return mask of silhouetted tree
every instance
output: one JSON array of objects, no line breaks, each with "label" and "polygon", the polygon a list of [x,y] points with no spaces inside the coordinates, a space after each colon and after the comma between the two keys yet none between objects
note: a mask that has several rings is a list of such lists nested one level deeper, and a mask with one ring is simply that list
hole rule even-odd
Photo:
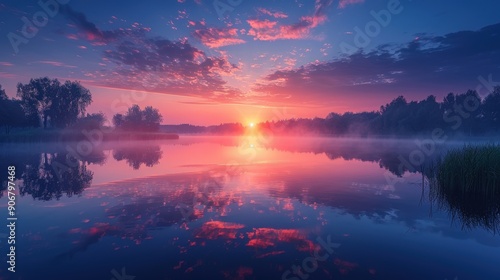
[{"label": "silhouetted tree", "polygon": [[98,129],[102,127],[103,127],[106,122],[106,118],[103,113],[96,113],[92,114],[87,114],[86,116],[79,118],[78,119],[74,125],[73,128],[84,129]]},{"label": "silhouetted tree", "polygon": [[497,86],[492,93],[485,98],[482,105],[482,113],[484,117],[484,121],[488,128],[497,132],[500,130],[500,86]]},{"label": "silhouetted tree", "polygon": [[93,101],[89,90],[84,87],[78,82],[66,81],[60,88],[52,103],[49,113],[51,117],[53,125],[56,127],[63,128],[75,123],[80,115],[84,115],[87,106]]},{"label": "silhouetted tree", "polygon": [[5,91],[2,87],[2,85],[0,85],[0,100],[4,100],[9,98],[7,96],[5,92]]},{"label": "silhouetted tree", "polygon": [[27,115],[33,118],[37,116],[38,120],[42,120],[43,127],[47,128],[49,119],[52,126],[61,128],[66,127],[76,121],[79,115],[83,114],[86,108],[92,101],[91,95],[88,89],[84,88],[79,82],[66,81],[63,85],[56,79],[51,80],[47,77],[43,78],[33,79],[27,84],[18,83],[17,87],[17,94],[21,99],[23,107]]},{"label": "silhouetted tree", "polygon": [[14,127],[20,127],[29,126],[29,123],[26,117],[20,101],[13,99],[9,99],[6,94],[1,85],[0,86],[0,127],[4,127],[6,133],[9,134],[11,129]]},{"label": "silhouetted tree", "polygon": [[465,135],[470,136],[480,133],[484,128],[483,119],[482,119],[480,107],[481,103],[481,99],[478,94],[475,90],[468,90],[466,93],[457,95],[456,98],[457,108],[460,108],[458,113],[462,118],[462,131]]},{"label": "silhouetted tree", "polygon": [[406,133],[407,128],[404,126],[404,122],[407,121],[409,114],[408,108],[408,104],[406,100],[403,96],[399,96],[390,103],[380,107],[381,117],[381,128],[383,133],[388,134],[399,134]]},{"label": "silhouetted tree", "polygon": [[119,113],[114,115],[112,121],[114,126],[118,128],[123,128],[124,124],[124,115]]},{"label": "silhouetted tree", "polygon": [[158,131],[162,120],[162,117],[158,110],[150,106],[146,107],[143,111],[138,105],[134,105],[126,111],[128,112],[124,115],[120,114],[116,114],[113,118],[113,123],[117,128],[125,130],[135,130],[152,132],[153,131]]},{"label": "silhouetted tree", "polygon": [[142,112],[144,121],[145,129],[148,131],[157,131],[159,130],[160,122],[162,121],[162,117],[158,110],[150,106],[147,106]]}]

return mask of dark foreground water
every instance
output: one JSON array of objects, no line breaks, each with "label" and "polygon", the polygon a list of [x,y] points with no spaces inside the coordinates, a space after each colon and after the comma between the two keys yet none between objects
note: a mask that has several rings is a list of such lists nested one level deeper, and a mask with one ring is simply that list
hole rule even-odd
[{"label": "dark foreground water", "polygon": [[[1,181],[7,181],[7,165],[16,166],[17,191],[16,212],[16,273],[7,271],[7,229],[2,229],[0,279],[89,279],[124,280],[189,279],[430,279],[500,279],[500,237],[495,231],[497,225],[481,223],[481,216],[476,223],[464,223],[459,215],[450,215],[445,202],[430,203],[428,185],[417,164],[420,160],[417,146],[414,142],[311,139],[274,139],[270,141],[253,137],[229,138],[206,137],[186,137],[176,141],[137,143],[109,143],[92,146],[90,151],[76,145],[3,146],[0,162]],[[7,194],[5,190],[0,200],[1,216],[7,225]],[[427,161],[443,152],[429,146],[422,160]]]}]

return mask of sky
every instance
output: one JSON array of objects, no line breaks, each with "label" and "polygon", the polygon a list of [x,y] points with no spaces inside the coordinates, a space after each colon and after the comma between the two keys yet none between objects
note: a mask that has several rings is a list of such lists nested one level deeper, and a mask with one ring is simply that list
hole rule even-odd
[{"label": "sky", "polygon": [[496,0],[470,1],[364,0],[216,0],[108,1],[86,0],[8,0],[0,2],[0,83],[10,97],[16,96],[16,83],[27,83],[32,78],[45,77],[79,81],[92,92],[93,101],[87,112],[102,112],[110,119],[133,104],[158,108],[166,124],[188,123],[202,125],[236,122],[246,123],[289,118],[325,117],[330,113],[374,111],[401,94],[409,100],[421,100],[432,94],[440,100],[449,92],[460,93],[476,88],[484,96],[493,81],[500,81],[500,3]]}]

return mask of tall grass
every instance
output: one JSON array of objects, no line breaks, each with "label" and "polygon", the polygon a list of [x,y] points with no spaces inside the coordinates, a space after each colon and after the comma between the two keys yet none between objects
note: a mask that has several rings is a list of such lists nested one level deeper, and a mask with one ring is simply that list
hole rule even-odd
[{"label": "tall grass", "polygon": [[500,146],[496,145],[487,145],[485,146],[466,146],[460,149],[451,150],[436,167],[433,178],[428,178],[431,184],[430,193],[431,200],[438,203],[441,208],[446,210],[451,214],[453,218],[459,218],[462,222],[463,227],[472,228],[480,226],[497,233],[500,223]]}]

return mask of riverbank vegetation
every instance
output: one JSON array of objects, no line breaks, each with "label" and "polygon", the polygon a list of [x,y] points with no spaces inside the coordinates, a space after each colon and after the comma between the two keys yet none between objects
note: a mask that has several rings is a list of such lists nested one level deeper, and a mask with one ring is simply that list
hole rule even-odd
[{"label": "riverbank vegetation", "polygon": [[430,195],[431,201],[435,202],[440,208],[446,210],[453,217],[459,219],[465,228],[472,228],[476,226],[481,226],[494,232],[498,232],[500,223],[500,145],[487,145],[485,146],[466,146],[462,148],[449,151],[437,165],[434,171],[434,176],[429,178],[430,184]]}]

